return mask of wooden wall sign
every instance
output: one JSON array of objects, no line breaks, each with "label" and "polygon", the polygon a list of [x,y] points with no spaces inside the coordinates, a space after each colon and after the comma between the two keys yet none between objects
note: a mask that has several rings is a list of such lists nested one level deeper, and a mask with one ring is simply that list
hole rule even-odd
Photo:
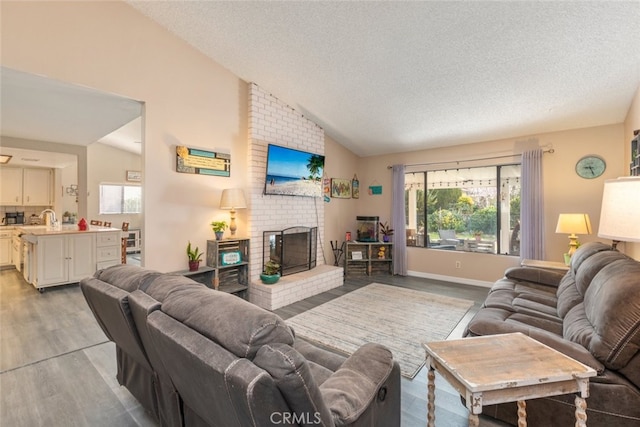
[{"label": "wooden wall sign", "polygon": [[230,154],[212,152],[199,149],[191,148],[184,146],[176,146],[176,172],[207,175],[230,177]]}]

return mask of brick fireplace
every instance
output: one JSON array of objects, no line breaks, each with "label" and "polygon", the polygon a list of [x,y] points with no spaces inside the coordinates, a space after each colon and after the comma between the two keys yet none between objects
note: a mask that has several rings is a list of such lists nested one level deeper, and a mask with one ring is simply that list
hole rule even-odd
[{"label": "brick fireplace", "polygon": [[[323,129],[277,98],[265,91],[254,83],[249,83],[249,163],[251,167],[249,230],[251,238],[249,300],[259,306],[271,310],[342,285],[344,280],[342,268],[325,264],[322,249],[322,240],[324,236],[324,203],[321,198],[293,196],[264,195],[267,148],[269,143],[319,154],[324,154],[324,133]],[[279,231],[298,228],[316,229],[316,238],[311,249],[315,254],[315,265],[308,269],[294,271],[283,277],[275,285],[263,285],[258,277],[262,270],[264,255],[264,233],[274,229]],[[308,243],[303,242],[301,250],[306,251]],[[291,263],[295,264],[299,261],[294,259]]]}]

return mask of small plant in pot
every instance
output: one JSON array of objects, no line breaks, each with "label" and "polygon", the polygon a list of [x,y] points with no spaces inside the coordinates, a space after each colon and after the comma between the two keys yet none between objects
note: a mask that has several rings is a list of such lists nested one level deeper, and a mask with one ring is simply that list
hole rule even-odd
[{"label": "small plant in pot", "polygon": [[394,234],[394,231],[387,222],[382,223],[382,222],[379,223],[380,229],[380,231],[383,236],[383,240],[384,242],[388,242],[390,241],[390,237]]},{"label": "small plant in pot", "polygon": [[197,271],[199,268],[199,264],[201,260],[203,253],[199,251],[199,247],[192,248],[190,241],[189,242],[186,251],[188,256],[189,262],[189,271]]},{"label": "small plant in pot", "polygon": [[226,221],[212,221],[211,224],[213,230],[216,236],[217,241],[222,239],[224,234],[224,230],[228,227]]},{"label": "small plant in pot", "polygon": [[271,259],[266,263],[265,263],[263,272],[260,276],[261,280],[264,284],[274,284],[279,280],[280,276],[279,272],[280,270],[280,264]]}]

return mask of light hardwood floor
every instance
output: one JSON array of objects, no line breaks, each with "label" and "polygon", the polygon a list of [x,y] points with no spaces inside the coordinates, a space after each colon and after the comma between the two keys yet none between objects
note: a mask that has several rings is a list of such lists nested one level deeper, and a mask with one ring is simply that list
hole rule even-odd
[{"label": "light hardwood floor", "polygon": [[[0,271],[0,426],[157,426],[125,388],[119,386],[116,380],[115,346],[103,334],[86,304],[77,284],[48,289],[42,294],[26,283],[14,269]],[[472,300],[476,303],[452,333],[451,337],[459,337],[468,321],[477,310],[487,294],[488,289],[408,277],[377,276],[373,278],[348,278],[344,286],[276,310],[277,314],[285,319],[372,282],[382,283]],[[413,380],[402,378],[402,427],[426,426],[426,371],[424,367]],[[436,424],[440,427],[461,427],[467,425],[467,412],[456,392],[445,381],[436,378]],[[505,425],[483,417],[481,426],[501,426]]]}]

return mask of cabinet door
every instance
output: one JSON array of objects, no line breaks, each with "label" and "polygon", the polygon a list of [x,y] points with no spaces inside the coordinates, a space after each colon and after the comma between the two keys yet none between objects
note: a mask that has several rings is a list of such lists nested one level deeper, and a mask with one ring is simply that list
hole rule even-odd
[{"label": "cabinet door", "polygon": [[84,278],[92,275],[96,272],[95,249],[96,245],[95,240],[95,233],[79,234],[69,235],[67,244],[68,270],[68,282],[74,282],[79,281]]},{"label": "cabinet door", "polygon": [[12,261],[12,238],[0,238],[0,265],[4,266],[7,265],[11,265]]},{"label": "cabinet door", "polygon": [[18,237],[13,237],[12,242],[12,263],[18,272],[22,270],[22,255],[23,245],[22,240]]},{"label": "cabinet door", "polygon": [[51,190],[51,169],[28,169],[24,169],[23,178],[23,204],[29,206],[47,206],[52,205]]},{"label": "cabinet door", "polygon": [[0,205],[7,205],[11,206],[22,205],[23,179],[23,168],[16,168],[0,167]]},{"label": "cabinet door", "polygon": [[39,238],[36,246],[37,256],[37,280],[36,287],[41,287],[50,284],[66,282],[68,277],[68,267],[66,246],[67,238],[64,236],[49,236]]}]

